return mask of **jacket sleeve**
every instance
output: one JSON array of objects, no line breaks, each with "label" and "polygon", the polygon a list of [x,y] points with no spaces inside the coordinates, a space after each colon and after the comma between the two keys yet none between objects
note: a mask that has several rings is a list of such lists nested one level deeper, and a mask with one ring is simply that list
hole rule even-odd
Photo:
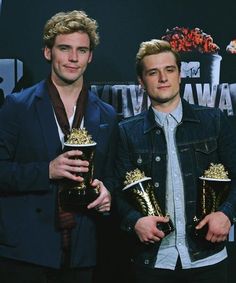
[{"label": "jacket sleeve", "polygon": [[229,194],[225,202],[220,206],[218,210],[221,211],[227,215],[232,223],[236,222],[236,132],[228,118],[223,112],[219,110],[219,134],[218,145],[220,160],[224,165],[229,173],[229,178],[231,179],[230,190]]},{"label": "jacket sleeve", "polygon": [[[44,191],[50,189],[50,183],[48,173],[49,162],[43,155],[42,150],[40,153],[40,144],[35,146],[35,148],[39,146],[38,152],[39,158],[31,158],[31,152],[27,142],[29,142],[22,133],[21,130],[24,126],[24,113],[27,111],[27,107],[23,106],[23,103],[19,103],[16,97],[17,95],[12,94],[7,96],[4,104],[0,110],[0,191],[6,193],[33,191]],[[24,142],[25,144],[23,149],[19,144]]]},{"label": "jacket sleeve", "polygon": [[129,157],[131,155],[129,154],[128,137],[127,132],[124,127],[120,124],[119,131],[118,146],[117,150],[116,167],[116,172],[117,188],[115,191],[115,201],[121,225],[121,229],[128,232],[134,232],[134,227],[138,219],[142,217],[142,214],[138,211],[129,203],[124,194],[122,190],[124,186],[124,180],[126,172],[135,169]]}]

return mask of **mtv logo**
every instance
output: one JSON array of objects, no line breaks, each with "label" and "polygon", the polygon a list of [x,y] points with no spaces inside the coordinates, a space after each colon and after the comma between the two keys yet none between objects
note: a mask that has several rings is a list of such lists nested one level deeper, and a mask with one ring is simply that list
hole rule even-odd
[{"label": "mtv logo", "polygon": [[191,61],[193,62],[181,62],[181,78],[187,78],[185,77],[194,78],[200,78],[200,62],[196,61]]},{"label": "mtv logo", "polygon": [[4,96],[5,97],[12,92],[17,83],[23,76],[23,64],[20,60],[14,59],[0,59],[0,92],[3,92]]}]

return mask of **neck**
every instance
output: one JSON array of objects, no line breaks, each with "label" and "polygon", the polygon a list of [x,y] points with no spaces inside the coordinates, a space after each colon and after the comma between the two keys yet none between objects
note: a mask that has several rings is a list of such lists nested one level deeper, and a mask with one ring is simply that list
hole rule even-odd
[{"label": "neck", "polygon": [[51,79],[57,90],[61,100],[64,106],[68,120],[74,113],[74,107],[76,106],[77,102],[78,99],[82,89],[83,84],[83,80],[81,80],[75,84],[76,83],[72,84],[59,83],[51,77]]},{"label": "neck", "polygon": [[77,101],[79,95],[82,89],[83,85],[83,80],[81,80],[75,83],[69,84],[59,82],[61,83],[59,83],[55,80],[52,78],[51,78],[53,83],[57,89],[61,98],[61,99],[64,103],[66,101],[70,101],[74,102]]},{"label": "neck", "polygon": [[173,100],[161,103],[161,102],[159,103],[155,101],[152,101],[152,107],[154,107],[157,111],[166,113],[170,113],[175,109],[176,109],[180,101],[180,97],[179,95],[177,96]]}]

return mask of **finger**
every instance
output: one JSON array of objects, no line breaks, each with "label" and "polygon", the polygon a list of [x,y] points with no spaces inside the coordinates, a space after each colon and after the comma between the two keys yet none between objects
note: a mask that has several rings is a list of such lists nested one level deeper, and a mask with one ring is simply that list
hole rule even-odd
[{"label": "finger", "polygon": [[111,204],[112,203],[108,202],[103,203],[105,202],[101,203],[96,206],[95,207],[96,210],[103,211],[109,210],[111,206]]},{"label": "finger", "polygon": [[212,232],[208,231],[206,235],[205,239],[212,242],[213,240],[214,242],[214,234]]},{"label": "finger", "polygon": [[104,206],[106,207],[101,207],[95,208],[97,211],[101,213],[110,211],[110,207],[108,206]]},{"label": "finger", "polygon": [[96,186],[94,187],[99,186],[101,187],[103,183],[97,179],[94,179],[92,183],[92,186]]},{"label": "finger", "polygon": [[154,244],[156,242],[160,241],[160,238],[156,237],[155,238],[144,241],[144,243],[148,245],[149,244]]},{"label": "finger", "polygon": [[66,165],[73,167],[71,166],[76,167],[82,167],[87,168],[89,166],[89,162],[84,160],[76,159],[66,159],[65,164],[68,164]]},{"label": "finger", "polygon": [[206,226],[207,221],[204,219],[202,220],[201,220],[195,228],[197,229],[201,229],[205,224]]},{"label": "finger", "polygon": [[65,154],[67,157],[80,156],[82,155],[82,151],[78,150],[70,150],[66,152],[65,153]]},{"label": "finger", "polygon": [[95,206],[95,209],[98,211],[109,211],[110,209],[110,205],[106,204],[108,205],[101,205]]},{"label": "finger", "polygon": [[96,199],[87,206],[88,210],[89,209],[93,208],[98,207],[101,205],[103,198],[100,194],[97,198],[98,199]]}]

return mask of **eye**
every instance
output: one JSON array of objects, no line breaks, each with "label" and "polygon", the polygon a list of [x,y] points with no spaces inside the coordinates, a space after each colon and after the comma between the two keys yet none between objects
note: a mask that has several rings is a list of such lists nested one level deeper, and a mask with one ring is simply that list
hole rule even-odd
[{"label": "eye", "polygon": [[78,49],[79,53],[84,54],[86,54],[89,50],[89,48],[85,47],[87,48],[80,48]]},{"label": "eye", "polygon": [[175,72],[176,68],[174,67],[167,67],[166,70],[169,74],[170,73]]},{"label": "eye", "polygon": [[67,46],[62,45],[64,46],[59,46],[59,50],[62,51],[68,51],[69,49],[69,47]]},{"label": "eye", "polygon": [[157,74],[157,70],[152,70],[147,73],[148,76],[153,76]]}]

